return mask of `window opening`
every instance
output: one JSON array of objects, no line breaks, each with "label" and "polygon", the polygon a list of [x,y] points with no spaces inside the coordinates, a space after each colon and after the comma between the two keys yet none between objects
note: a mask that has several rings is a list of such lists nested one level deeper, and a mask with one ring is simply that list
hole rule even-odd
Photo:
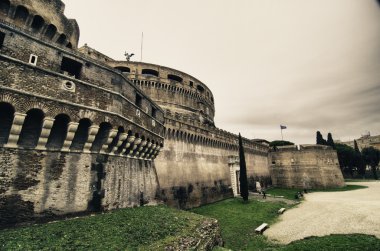
[{"label": "window opening", "polygon": [[63,57],[62,60],[61,66],[61,70],[65,75],[74,76],[78,79],[80,78],[80,76],[82,68],[82,63],[81,63],[69,58]]},{"label": "window opening", "polygon": [[37,64],[38,56],[37,56],[33,54],[30,55],[29,64],[31,64],[36,66]]}]

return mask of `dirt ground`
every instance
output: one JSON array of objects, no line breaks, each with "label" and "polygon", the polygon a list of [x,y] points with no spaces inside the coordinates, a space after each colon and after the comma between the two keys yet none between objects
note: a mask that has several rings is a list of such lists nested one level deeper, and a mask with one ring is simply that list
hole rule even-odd
[{"label": "dirt ground", "polygon": [[300,205],[293,209],[286,211],[280,218],[279,222],[270,227],[264,234],[270,239],[285,244],[311,236],[323,236],[333,234],[350,234],[357,233],[374,235],[380,238],[380,182],[358,182],[349,184],[368,186],[368,188],[351,191],[339,192],[322,192],[307,194],[304,201]]}]

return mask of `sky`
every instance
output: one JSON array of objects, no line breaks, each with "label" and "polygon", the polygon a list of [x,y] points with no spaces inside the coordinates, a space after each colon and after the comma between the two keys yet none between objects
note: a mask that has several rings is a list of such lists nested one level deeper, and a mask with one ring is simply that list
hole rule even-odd
[{"label": "sky", "polygon": [[144,32],[143,61],[169,67],[186,72],[206,84],[214,94],[216,111],[215,122],[217,127],[235,133],[239,133],[248,138],[262,138],[270,141],[281,139],[280,125],[288,126],[283,132],[283,138],[298,144],[315,144],[315,135],[318,130],[327,138],[327,133],[331,132],[335,140],[353,140],[368,131],[373,135],[380,135],[380,4],[374,0],[161,0],[62,0],[66,5],[65,16],[76,19],[81,31],[80,46],[84,43],[117,60],[123,60],[124,51],[136,54],[132,60],[141,61],[141,34]]}]

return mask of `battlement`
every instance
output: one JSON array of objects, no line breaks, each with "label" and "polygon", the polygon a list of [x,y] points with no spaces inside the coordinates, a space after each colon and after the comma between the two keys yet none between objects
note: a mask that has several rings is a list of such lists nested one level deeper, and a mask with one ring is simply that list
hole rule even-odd
[{"label": "battlement", "polygon": [[271,148],[271,152],[282,152],[303,151],[308,151],[317,150],[315,151],[322,150],[331,150],[333,149],[329,146],[324,145],[308,144],[303,144],[298,146],[296,145],[279,146],[273,147]]},{"label": "battlement", "polygon": [[120,71],[137,86],[138,86],[148,95],[164,109],[189,115],[196,114],[199,120],[209,120],[212,124],[213,122],[215,114],[214,99],[211,90],[202,82],[188,74],[168,67],[146,63],[122,61],[110,61],[109,65]]},{"label": "battlement", "polygon": [[64,14],[65,4],[61,1],[57,0],[53,1],[43,0],[0,0],[0,19],[1,19],[29,32],[40,39],[68,48],[77,48],[80,32],[79,27],[76,20],[67,18]]}]

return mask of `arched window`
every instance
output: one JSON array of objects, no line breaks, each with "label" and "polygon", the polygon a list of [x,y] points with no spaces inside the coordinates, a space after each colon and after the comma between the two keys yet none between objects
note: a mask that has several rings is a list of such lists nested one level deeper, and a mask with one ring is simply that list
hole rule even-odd
[{"label": "arched window", "polygon": [[61,34],[57,40],[57,43],[64,45],[64,43],[65,43],[67,38],[65,34]]},{"label": "arched window", "polygon": [[71,42],[69,42],[66,46],[67,48],[72,49],[73,48]]},{"label": "arched window", "polygon": [[37,15],[35,16],[34,16],[31,26],[32,27],[34,31],[38,31],[42,28],[45,23],[44,19],[41,16]]},{"label": "arched window", "polygon": [[33,110],[28,111],[19,137],[18,144],[20,146],[25,147],[32,148],[36,147],[41,133],[42,129],[44,114],[41,110],[37,109],[31,109]]},{"label": "arched window", "polygon": [[6,144],[8,140],[10,131],[12,126],[14,115],[15,110],[14,110],[13,106],[7,103],[0,103],[0,145]]},{"label": "arched window", "polygon": [[0,0],[0,14],[1,12],[4,13],[6,16],[8,13],[10,8],[10,4],[9,0]]},{"label": "arched window", "polygon": [[88,138],[89,134],[89,128],[91,125],[91,121],[88,119],[82,119],[79,121],[79,125],[76,132],[71,145],[70,148],[70,150],[75,150],[79,151],[83,150],[85,144]]},{"label": "arched window", "polygon": [[175,75],[169,74],[168,77],[169,80],[171,80],[181,83],[183,82],[183,79],[180,77]]},{"label": "arched window", "polygon": [[46,145],[47,149],[53,149],[58,150],[62,148],[67,135],[68,129],[68,123],[70,122],[70,118],[68,115],[64,114],[60,114],[55,117],[55,120],[50,134]]},{"label": "arched window", "polygon": [[106,143],[107,140],[111,129],[112,128],[111,124],[107,122],[104,122],[100,124],[100,127],[98,132],[92,145],[91,151],[94,152],[99,152],[101,149],[104,143]]},{"label": "arched window", "polygon": [[115,69],[119,70],[123,73],[130,73],[130,68],[122,66],[117,66],[119,67],[115,67]]},{"label": "arched window", "polygon": [[200,85],[197,85],[197,90],[202,93],[205,91],[204,87]]},{"label": "arched window", "polygon": [[53,38],[55,35],[57,31],[56,25],[55,27],[53,24],[49,24],[46,30],[45,35],[47,38],[52,39],[53,39]]},{"label": "arched window", "polygon": [[14,19],[20,23],[20,24],[24,24],[27,19],[29,15],[29,12],[26,7],[19,5],[21,6],[17,6],[15,14]]},{"label": "arched window", "polygon": [[154,76],[158,77],[159,75],[158,71],[156,71],[152,69],[143,69],[142,72],[143,75],[147,75]]}]

